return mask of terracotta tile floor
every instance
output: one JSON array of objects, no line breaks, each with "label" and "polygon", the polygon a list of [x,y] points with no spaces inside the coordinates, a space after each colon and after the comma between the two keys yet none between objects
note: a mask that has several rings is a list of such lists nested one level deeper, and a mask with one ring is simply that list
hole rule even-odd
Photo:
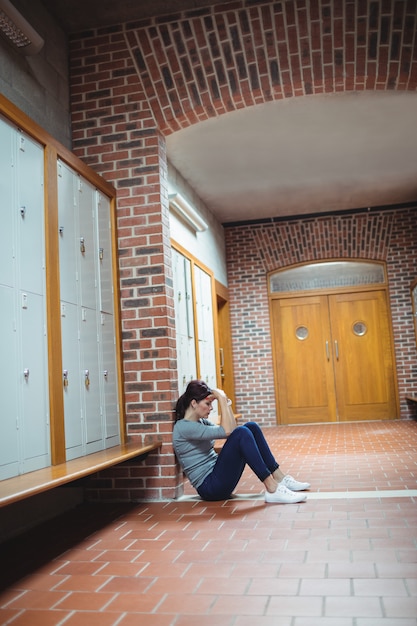
[{"label": "terracotta tile floor", "polygon": [[265,433],[284,471],[313,483],[307,502],[299,505],[264,505],[259,484],[246,470],[234,499],[219,503],[204,503],[195,497],[188,485],[182,500],[131,505],[85,505],[0,547],[1,572],[0,623],[21,626],[249,626],[407,626],[417,625],[417,422],[399,421],[269,428]]}]

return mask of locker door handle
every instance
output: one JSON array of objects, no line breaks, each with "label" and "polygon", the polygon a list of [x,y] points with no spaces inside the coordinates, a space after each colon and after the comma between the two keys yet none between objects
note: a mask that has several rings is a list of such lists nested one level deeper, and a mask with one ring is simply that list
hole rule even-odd
[{"label": "locker door handle", "polygon": [[90,383],[89,373],[89,371],[87,368],[84,373],[85,385],[88,390]]},{"label": "locker door handle", "polygon": [[25,380],[28,381],[29,377],[29,374],[30,372],[28,368],[25,368],[23,373],[24,375]]},{"label": "locker door handle", "polygon": [[81,253],[85,253],[85,241],[84,237],[81,237],[80,240],[80,249]]},{"label": "locker door handle", "polygon": [[104,378],[107,382],[108,378],[108,370],[104,370],[103,373]]},{"label": "locker door handle", "polygon": [[335,347],[336,359],[339,360],[339,352],[338,343],[336,339],[335,342]]},{"label": "locker door handle", "polygon": [[329,342],[327,339],[325,343],[326,349],[326,356],[328,361],[330,360],[329,343]]},{"label": "locker door handle", "polygon": [[63,370],[63,386],[66,387],[67,387],[69,383],[68,376],[68,370]]}]

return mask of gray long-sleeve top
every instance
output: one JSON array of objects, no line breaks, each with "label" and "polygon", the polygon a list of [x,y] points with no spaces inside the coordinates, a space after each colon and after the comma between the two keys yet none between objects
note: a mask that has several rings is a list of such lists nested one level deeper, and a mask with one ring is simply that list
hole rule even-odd
[{"label": "gray long-sleeve top", "polygon": [[212,471],[217,459],[217,454],[214,449],[214,440],[219,439],[226,438],[226,432],[222,426],[218,426],[206,419],[202,419],[197,422],[184,419],[180,419],[175,423],[173,431],[173,444],[176,455],[187,477],[194,488],[197,489],[203,482],[206,477]]}]

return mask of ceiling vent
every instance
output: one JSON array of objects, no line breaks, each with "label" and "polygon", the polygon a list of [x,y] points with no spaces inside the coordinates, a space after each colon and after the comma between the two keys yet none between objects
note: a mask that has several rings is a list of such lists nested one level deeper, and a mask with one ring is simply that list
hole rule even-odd
[{"label": "ceiling vent", "polygon": [[44,44],[44,40],[11,3],[9,0],[0,0],[0,33],[20,52],[25,55],[35,55],[40,51]]}]

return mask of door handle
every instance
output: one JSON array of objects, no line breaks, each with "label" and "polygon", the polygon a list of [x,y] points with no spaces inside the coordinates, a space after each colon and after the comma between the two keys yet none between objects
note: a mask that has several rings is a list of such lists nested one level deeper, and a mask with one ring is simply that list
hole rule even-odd
[{"label": "door handle", "polygon": [[339,352],[338,343],[336,339],[335,342],[335,347],[336,359],[339,360]]},{"label": "door handle", "polygon": [[326,356],[328,361],[330,360],[329,343],[329,342],[327,339],[325,343],[326,349]]}]

